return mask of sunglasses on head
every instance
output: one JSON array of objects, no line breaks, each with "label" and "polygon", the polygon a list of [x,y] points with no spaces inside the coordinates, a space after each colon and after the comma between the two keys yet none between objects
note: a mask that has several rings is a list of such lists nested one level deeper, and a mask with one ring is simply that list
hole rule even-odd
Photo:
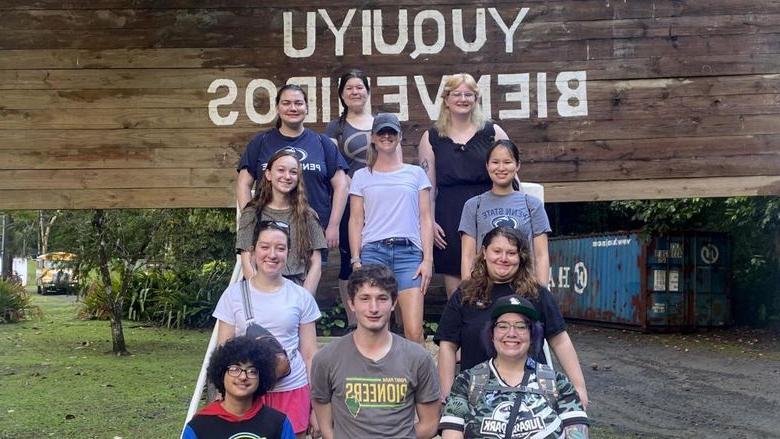
[{"label": "sunglasses on head", "polygon": [[281,230],[285,232],[285,233],[289,232],[289,224],[285,222],[281,221],[269,220],[264,220],[259,222],[259,228],[264,229],[272,228]]}]

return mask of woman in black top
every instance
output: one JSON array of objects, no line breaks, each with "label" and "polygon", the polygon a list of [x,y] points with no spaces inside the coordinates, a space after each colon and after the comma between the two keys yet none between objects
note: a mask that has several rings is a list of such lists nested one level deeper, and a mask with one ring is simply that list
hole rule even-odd
[{"label": "woman in black top", "polygon": [[482,113],[479,102],[479,88],[472,75],[462,73],[449,76],[444,85],[440,113],[434,127],[423,133],[418,149],[420,166],[425,170],[432,184],[432,201],[435,214],[434,235],[434,271],[443,274],[448,297],[452,294],[460,282],[461,244],[458,230],[462,209],[467,200],[490,189],[491,181],[483,164],[486,153],[496,139],[508,139],[503,129],[487,120]]},{"label": "woman in black top", "polygon": [[530,300],[539,312],[539,321],[544,325],[544,335],[567,375],[575,386],[583,405],[587,405],[587,393],[582,372],[576,352],[567,332],[565,323],[558,307],[549,291],[537,282],[533,273],[529,248],[525,238],[515,230],[507,227],[497,227],[486,234],[482,244],[482,248],[475,261],[471,275],[449,299],[441,318],[435,340],[439,345],[438,364],[442,397],[447,397],[454,380],[457,350],[461,348],[461,369],[465,370],[488,359],[489,355],[480,335],[488,322],[496,300],[507,295],[518,294]]}]

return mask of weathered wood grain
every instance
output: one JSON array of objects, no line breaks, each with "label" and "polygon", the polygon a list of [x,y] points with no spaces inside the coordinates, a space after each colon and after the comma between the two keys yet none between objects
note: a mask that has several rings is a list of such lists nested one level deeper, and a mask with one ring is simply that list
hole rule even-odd
[{"label": "weathered wood grain", "polygon": [[[547,202],[600,201],[635,199],[658,199],[679,197],[681,190],[693,197],[702,197],[774,195],[780,193],[780,176],[754,176],[753,177],[668,179],[616,181],[564,182],[545,185],[545,197]],[[232,188],[192,188],[188,189],[173,188],[167,189],[34,190],[2,190],[4,209],[34,209],[51,208],[74,209],[99,208],[130,208],[163,207],[175,208],[194,207],[233,207],[235,203]]]},{"label": "weathered wood grain", "polygon": [[[311,128],[319,130],[338,113],[335,78],[347,67],[361,66],[373,79],[373,111],[399,111],[396,86],[378,86],[377,77],[406,77],[409,120],[404,122],[404,157],[414,163],[418,138],[432,124],[424,102],[437,91],[442,75],[460,71],[490,76],[491,107],[485,111],[522,147],[522,178],[546,184],[548,201],[780,194],[780,0],[653,1],[547,0],[476,2],[433,0],[429,2],[333,0],[324,5],[305,0],[174,0],[163,2],[148,0],[0,0],[0,208],[173,207],[231,206],[234,167],[250,138],[269,126],[253,123],[246,114],[247,99],[263,114],[271,105],[261,91],[247,98],[244,90],[253,79],[267,79],[279,88],[290,76],[314,77],[318,84]],[[283,12],[292,12],[293,28],[289,36],[297,49],[306,44],[305,14],[324,7],[338,27],[350,7],[358,11],[344,37],[345,55],[335,56],[335,37],[318,14],[315,22],[316,50],[311,57],[289,58],[283,52]],[[510,21],[524,7],[528,12],[512,40],[513,53],[505,52],[504,33],[486,13],[485,46],[467,55],[454,45],[451,10],[462,9],[466,40],[475,37],[476,8],[496,8],[504,21]],[[397,55],[363,54],[362,9],[382,10],[384,38],[391,43],[398,37],[398,8],[406,9],[409,19],[409,44]],[[557,73],[583,70],[587,75],[587,115],[563,118],[558,112]],[[414,16],[425,10],[441,11],[446,24],[443,50],[412,59],[415,32],[428,45],[438,36],[432,20],[415,29]],[[207,87],[218,77],[235,82],[238,97],[230,104],[220,104],[219,113],[238,112],[237,120],[230,126],[216,126],[209,117],[209,101],[225,96],[226,88],[210,94]],[[497,85],[498,74],[529,73],[528,117],[516,119],[498,116],[520,106],[506,96],[519,87]],[[540,116],[536,75],[547,73],[546,116]],[[330,107],[323,111],[322,80],[330,80]],[[427,96],[420,96],[414,78],[421,74]]]},{"label": "weathered wood grain", "polygon": [[235,203],[233,188],[160,188],[130,189],[42,190],[35,189],[15,190],[2,190],[2,204],[5,209],[78,209],[101,208],[147,208],[151,207],[166,208],[205,208],[214,207],[235,208]]},{"label": "weathered wood grain", "polygon": [[0,190],[12,190],[34,188],[41,190],[94,189],[114,189],[177,188],[190,188],[195,187],[224,189],[231,186],[235,178],[235,170],[223,168],[208,169],[204,168],[114,169],[80,169],[6,170],[0,170]]}]

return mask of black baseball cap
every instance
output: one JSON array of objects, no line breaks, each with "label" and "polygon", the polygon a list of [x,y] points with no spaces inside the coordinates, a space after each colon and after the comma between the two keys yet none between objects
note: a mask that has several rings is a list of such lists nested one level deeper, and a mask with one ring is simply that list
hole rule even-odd
[{"label": "black baseball cap", "polygon": [[517,294],[513,294],[499,298],[495,302],[495,306],[491,314],[491,319],[495,320],[502,315],[508,313],[518,313],[538,322],[539,317],[538,312],[533,304],[525,298]]},{"label": "black baseball cap", "polygon": [[385,128],[390,128],[399,133],[401,132],[400,122],[395,114],[389,113],[378,113],[374,118],[372,128],[372,133],[375,134],[381,130]]}]

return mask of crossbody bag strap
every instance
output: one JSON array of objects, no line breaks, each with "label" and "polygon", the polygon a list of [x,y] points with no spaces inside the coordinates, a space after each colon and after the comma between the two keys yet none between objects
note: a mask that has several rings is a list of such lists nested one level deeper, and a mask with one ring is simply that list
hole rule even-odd
[{"label": "crossbody bag strap", "polygon": [[523,395],[519,393],[515,393],[515,397],[508,419],[505,430],[504,439],[511,439],[514,427],[517,421],[522,403]]},{"label": "crossbody bag strap", "polygon": [[254,322],[254,318],[252,310],[251,301],[249,294],[247,282],[244,278],[241,282],[242,299],[246,321],[248,325]]}]

